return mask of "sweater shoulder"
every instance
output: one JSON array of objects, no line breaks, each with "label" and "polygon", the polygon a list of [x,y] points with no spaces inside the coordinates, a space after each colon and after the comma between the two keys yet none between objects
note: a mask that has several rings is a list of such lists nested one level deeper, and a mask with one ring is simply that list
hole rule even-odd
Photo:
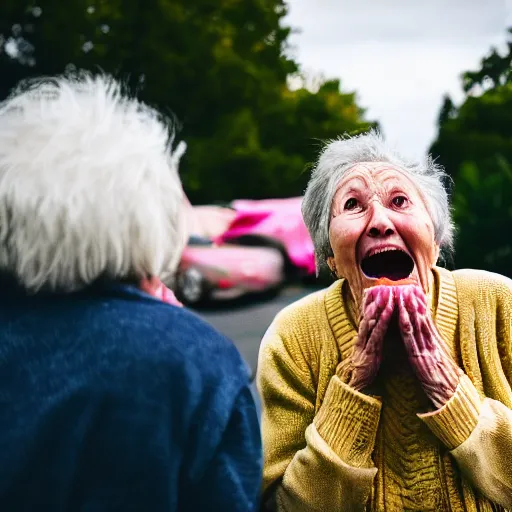
[{"label": "sweater shoulder", "polygon": [[459,298],[460,299],[472,297],[474,301],[477,298],[493,298],[499,301],[512,301],[512,280],[509,278],[500,274],[483,270],[471,269],[460,269],[452,272],[455,282]]},{"label": "sweater shoulder", "polygon": [[[191,311],[164,303],[138,292],[122,289],[118,292],[96,293],[80,296],[56,297],[46,300],[35,298],[22,299],[11,315],[8,309],[0,310],[0,321],[3,315],[9,317],[9,322],[16,323],[21,338],[28,339],[29,332],[38,332],[41,339],[49,339],[49,349],[58,354],[66,350],[68,340],[74,340],[77,356],[68,362],[75,366],[74,371],[82,371],[84,366],[79,364],[79,353],[86,353],[89,366],[103,376],[102,382],[124,381],[127,390],[136,385],[147,389],[165,381],[168,389],[180,382],[198,382],[197,389],[225,387],[225,393],[235,394],[250,382],[250,373],[247,365],[232,342],[207,322]],[[22,328],[16,322],[16,315],[22,316],[24,321]],[[135,379],[124,378],[134,372]],[[59,338],[54,337],[53,332],[59,332]]]},{"label": "sweater shoulder", "polygon": [[177,364],[197,369],[207,376],[220,378],[224,375],[231,381],[238,379],[245,381],[248,377],[248,368],[233,342],[196,314],[184,308],[180,308],[156,301],[141,301],[136,304],[125,303],[118,305],[119,314],[122,318],[123,330],[129,341],[126,351],[127,355],[145,357],[157,364],[161,361],[165,363]]}]

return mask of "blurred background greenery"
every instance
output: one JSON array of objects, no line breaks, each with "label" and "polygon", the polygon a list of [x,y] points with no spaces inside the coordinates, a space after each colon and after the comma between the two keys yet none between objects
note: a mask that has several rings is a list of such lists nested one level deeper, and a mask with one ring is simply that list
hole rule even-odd
[{"label": "blurred background greenery", "polygon": [[[453,207],[458,231],[454,264],[458,267],[481,268],[493,271],[512,277],[512,61],[512,41],[508,41],[506,52],[501,56],[494,48],[482,60],[479,70],[463,72],[461,80],[466,96],[462,104],[456,107],[449,97],[445,97],[440,111],[438,135],[430,150],[446,168],[454,180]],[[509,30],[509,39],[512,39],[512,30]]]},{"label": "blurred background greenery", "polygon": [[[2,0],[0,7],[0,99],[4,99],[20,79],[78,69],[102,70],[122,79],[145,101],[179,120],[179,138],[188,142],[188,151],[182,166],[182,178],[191,203],[217,203],[239,198],[289,197],[302,194],[308,178],[309,163],[314,161],[322,141],[343,133],[363,131],[378,125],[378,120],[367,119],[354,91],[345,91],[340,80],[322,80],[306,76],[288,52],[291,28],[286,26],[287,3],[281,0],[133,0],[129,2],[113,0],[42,0],[36,3],[25,0]],[[438,135],[430,150],[447,169],[455,183],[453,196],[454,214],[458,229],[454,266],[483,268],[512,276],[512,41],[503,55],[492,49],[476,71],[461,71],[461,83],[466,99],[458,106],[447,96],[440,107]]]}]

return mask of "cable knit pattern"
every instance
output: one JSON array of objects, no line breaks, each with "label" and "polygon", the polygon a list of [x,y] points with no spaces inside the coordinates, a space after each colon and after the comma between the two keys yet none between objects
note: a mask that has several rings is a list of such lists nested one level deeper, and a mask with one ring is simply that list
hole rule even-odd
[{"label": "cable knit pattern", "polygon": [[441,477],[443,469],[440,463],[443,448],[417,416],[416,411],[427,408],[427,399],[412,374],[405,367],[401,374],[387,379],[382,392],[383,407],[378,441],[374,460],[380,469],[376,478],[377,487],[374,498],[375,510],[409,510],[436,511],[448,509],[447,487]]},{"label": "cable knit pattern", "polygon": [[262,429],[265,453],[264,500],[272,510],[287,511],[384,511],[494,511],[512,507],[512,423],[512,390],[512,282],[500,276],[480,271],[447,271],[436,267],[432,304],[433,318],[447,348],[465,373],[453,397],[441,409],[434,411],[408,364],[398,339],[371,392],[377,398],[359,393],[342,382],[336,375],[336,366],[349,355],[358,333],[350,320],[344,300],[346,283],[340,280],[327,289],[305,298],[283,310],[276,318],[262,343],[258,369],[258,384],[262,398]]}]

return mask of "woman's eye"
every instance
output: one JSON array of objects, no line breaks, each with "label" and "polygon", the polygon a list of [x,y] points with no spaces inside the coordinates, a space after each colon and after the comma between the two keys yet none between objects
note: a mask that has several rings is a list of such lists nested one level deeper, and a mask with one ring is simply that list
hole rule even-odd
[{"label": "woman's eye", "polygon": [[401,208],[405,207],[408,203],[408,199],[404,196],[402,195],[401,195],[394,197],[392,200],[393,205],[396,207]]},{"label": "woman's eye", "polygon": [[353,210],[358,207],[359,203],[358,202],[355,198],[351,198],[346,201],[344,206],[344,210]]}]

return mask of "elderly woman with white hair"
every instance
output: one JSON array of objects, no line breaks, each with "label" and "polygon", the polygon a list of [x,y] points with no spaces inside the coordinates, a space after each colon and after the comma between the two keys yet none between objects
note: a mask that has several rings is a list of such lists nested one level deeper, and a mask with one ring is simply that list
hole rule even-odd
[{"label": "elderly woman with white hair", "polygon": [[119,86],[107,77],[84,77],[40,80],[18,90],[0,106],[0,511],[126,511],[228,510],[245,512],[256,508],[261,478],[261,442],[257,414],[251,393],[248,369],[233,344],[185,308],[177,307],[158,277],[175,270],[187,237],[182,189],[177,170],[179,154],[170,150],[171,130],[156,111],[122,94]]},{"label": "elderly woman with white hair", "polygon": [[449,271],[436,265],[441,251],[451,249],[453,232],[443,170],[429,159],[422,163],[410,163],[386,146],[379,133],[370,133],[329,143],[322,153],[310,179],[303,202],[303,215],[314,242],[318,264],[326,263],[338,279],[328,288],[307,296],[279,313],[262,341],[258,370],[258,383],[263,405],[262,420],[264,455],[264,504],[269,510],[288,511],[486,511],[512,509],[512,282],[506,277],[478,270]]}]

